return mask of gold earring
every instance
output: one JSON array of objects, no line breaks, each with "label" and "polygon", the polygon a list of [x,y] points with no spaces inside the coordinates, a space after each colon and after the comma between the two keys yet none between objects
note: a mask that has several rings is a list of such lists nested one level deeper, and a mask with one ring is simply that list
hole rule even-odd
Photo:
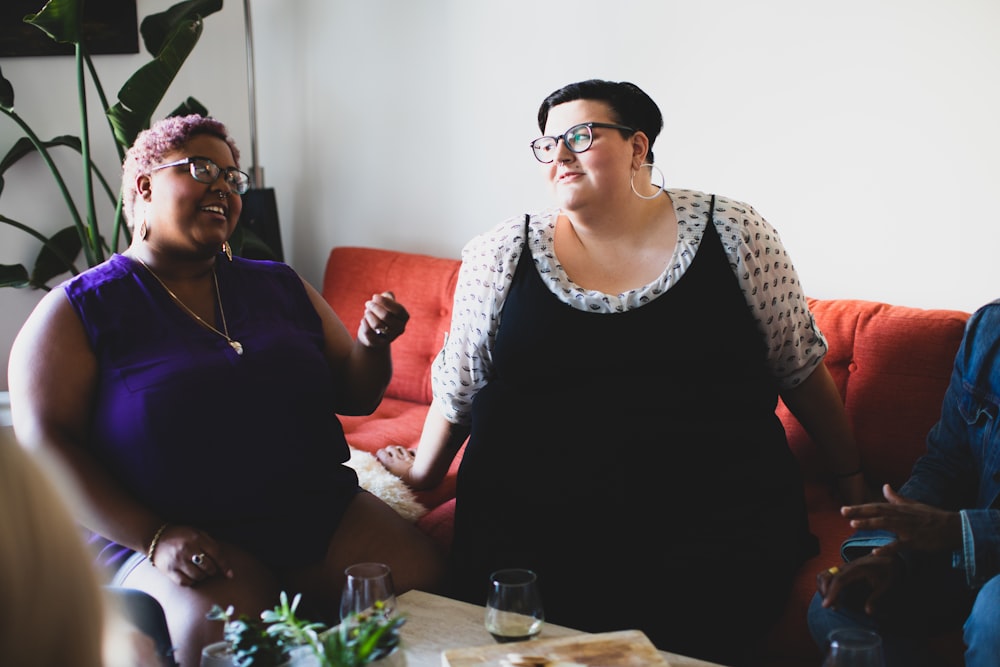
[{"label": "gold earring", "polygon": [[145,240],[148,234],[148,230],[145,218],[140,225],[138,232],[139,237],[141,240]]},{"label": "gold earring", "polygon": [[222,245],[222,252],[227,256],[228,261],[232,262],[232,258],[233,256],[231,247],[227,240]]}]

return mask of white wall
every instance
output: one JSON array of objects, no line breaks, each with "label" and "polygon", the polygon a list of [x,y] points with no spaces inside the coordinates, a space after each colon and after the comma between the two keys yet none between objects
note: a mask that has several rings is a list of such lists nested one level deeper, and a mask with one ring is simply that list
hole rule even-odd
[{"label": "white wall", "polygon": [[332,246],[358,243],[456,257],[467,238],[505,218],[549,201],[527,143],[539,133],[534,120],[541,98],[565,83],[591,77],[632,80],[648,91],[664,110],[666,128],[654,148],[670,185],[718,192],[753,203],[781,232],[809,293],[819,297],[855,297],[918,306],[970,310],[1000,294],[1000,263],[994,259],[995,213],[989,203],[1000,176],[1000,87],[995,82],[1000,66],[1000,4],[990,0],[848,0],[835,4],[780,0],[618,0],[507,0],[501,4],[464,0],[302,1],[294,18],[279,0],[255,0],[254,21],[269,28],[257,37],[259,87],[276,93],[261,103],[261,156],[276,190],[293,262],[309,279],[319,280],[327,250]]},{"label": "white wall", "polygon": [[[633,81],[650,93],[663,109],[666,127],[654,148],[669,185],[717,192],[752,203],[781,233],[810,295],[861,298],[921,307],[971,310],[1000,295],[1000,262],[995,261],[993,188],[1000,180],[1000,85],[1000,42],[992,36],[1000,21],[1000,5],[992,0],[845,0],[834,5],[793,0],[617,0],[508,0],[496,4],[473,0],[252,0],[256,70],[259,154],[267,185],[276,189],[287,259],[308,279],[318,284],[330,246],[367,245],[456,257],[466,239],[508,217],[548,203],[548,195],[527,145],[538,133],[535,118],[540,100],[564,83],[594,77]],[[222,12],[207,18],[203,38],[172,91],[194,95],[231,126],[249,161],[249,136],[243,66],[242,4],[230,0]],[[33,299],[0,289],[0,354],[29,309]],[[14,79],[16,67],[51,75],[45,60],[0,59],[0,66],[23,100],[25,85]],[[0,228],[0,262],[25,261],[8,255],[10,233]],[[139,0],[139,17],[172,3]],[[125,57],[102,57],[130,72],[138,65]],[[0,201],[0,214],[17,198],[8,186]],[[0,125],[0,148],[13,141],[10,127]],[[32,211],[42,195],[25,188]],[[43,135],[75,131],[64,122]]]}]

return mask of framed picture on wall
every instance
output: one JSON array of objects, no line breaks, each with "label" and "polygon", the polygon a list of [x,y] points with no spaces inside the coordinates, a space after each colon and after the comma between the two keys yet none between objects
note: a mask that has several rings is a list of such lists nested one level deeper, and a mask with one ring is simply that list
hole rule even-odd
[{"label": "framed picture on wall", "polygon": [[[90,55],[113,54],[133,54],[139,52],[137,11],[136,0],[92,0],[85,3],[82,30]],[[0,5],[0,57],[16,57],[62,55],[73,55],[74,45],[57,43],[38,28],[23,21],[24,16],[37,13],[45,4],[45,0],[1,0]]]}]

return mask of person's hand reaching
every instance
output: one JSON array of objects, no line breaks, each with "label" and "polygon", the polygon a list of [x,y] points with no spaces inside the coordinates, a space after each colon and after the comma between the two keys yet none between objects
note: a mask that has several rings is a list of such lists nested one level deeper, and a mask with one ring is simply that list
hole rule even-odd
[{"label": "person's hand reaching", "polygon": [[886,591],[896,576],[901,563],[899,559],[893,556],[877,555],[873,552],[856,560],[824,570],[817,575],[817,590],[823,598],[822,606],[826,608],[836,607],[846,589],[858,587],[857,591],[867,591],[867,595],[863,601],[858,602],[863,605],[865,613],[872,614],[877,601]]},{"label": "person's hand reaching", "polygon": [[873,503],[842,507],[841,514],[850,520],[851,527],[857,530],[885,530],[896,534],[897,538],[894,542],[875,549],[873,554],[886,556],[893,555],[903,548],[925,551],[949,551],[960,547],[962,543],[961,517],[958,512],[947,511],[909,499],[896,493],[887,483],[883,488],[883,495],[888,502]]},{"label": "person's hand reaching", "polygon": [[391,445],[376,451],[375,455],[378,460],[387,470],[401,479],[408,484],[410,483],[410,471],[413,465],[416,454],[415,450],[406,448],[399,445]]}]

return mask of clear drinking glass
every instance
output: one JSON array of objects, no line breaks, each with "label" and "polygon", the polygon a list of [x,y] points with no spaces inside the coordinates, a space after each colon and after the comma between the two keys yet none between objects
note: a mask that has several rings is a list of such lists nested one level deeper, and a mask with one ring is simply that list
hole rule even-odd
[{"label": "clear drinking glass", "polygon": [[858,628],[842,628],[831,631],[828,636],[828,648],[826,657],[823,663],[823,667],[885,667],[881,637],[875,632]]},{"label": "clear drinking glass", "polygon": [[532,570],[515,568],[496,571],[490,577],[490,587],[486,603],[485,624],[487,630],[497,642],[503,643],[528,640],[538,635],[542,628],[544,617],[542,601],[538,587],[536,574]]},{"label": "clear drinking glass", "polygon": [[378,602],[383,606],[379,612],[388,618],[395,613],[396,599],[391,571],[388,565],[381,563],[367,562],[352,565],[345,569],[346,579],[341,599],[340,614],[342,621],[355,614],[374,611]]}]

